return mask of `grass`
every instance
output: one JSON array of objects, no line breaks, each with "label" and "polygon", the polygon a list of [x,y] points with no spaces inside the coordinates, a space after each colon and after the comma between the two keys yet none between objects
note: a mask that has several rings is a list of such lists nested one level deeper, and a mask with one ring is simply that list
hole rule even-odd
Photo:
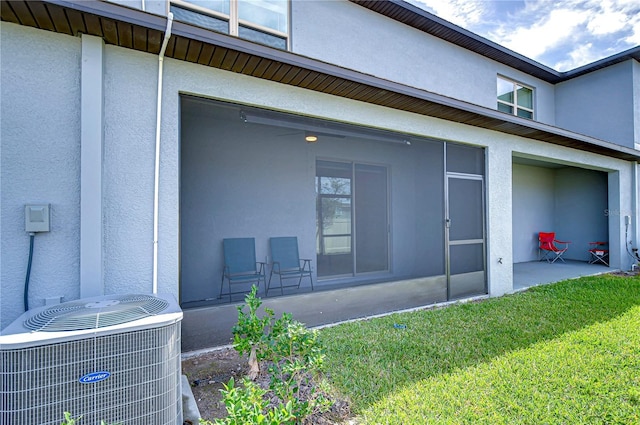
[{"label": "grass", "polygon": [[[603,275],[538,287],[519,294],[440,309],[393,315],[377,319],[346,324],[323,330],[322,337],[327,350],[327,370],[335,389],[350,398],[362,424],[640,424],[640,279]],[[407,325],[404,329],[395,328],[394,324]]]}]

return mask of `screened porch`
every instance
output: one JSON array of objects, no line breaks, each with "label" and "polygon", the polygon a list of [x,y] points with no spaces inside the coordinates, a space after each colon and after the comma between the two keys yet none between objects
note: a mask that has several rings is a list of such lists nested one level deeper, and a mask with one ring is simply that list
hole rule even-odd
[{"label": "screened porch", "polygon": [[[439,302],[486,294],[485,165],[484,149],[480,148],[288,114],[185,96],[181,99],[180,172],[180,301],[183,309],[233,303],[243,300],[242,290],[234,297],[219,297],[224,265],[223,238],[254,238],[256,260],[266,265],[265,280],[269,279],[272,261],[269,243],[271,238],[289,236],[297,237],[300,258],[310,258],[314,288],[304,279],[300,287],[285,289],[284,295],[304,294],[401,281],[411,282],[426,298],[424,302]],[[266,297],[281,296],[278,290],[265,294],[266,285],[261,283],[259,295]],[[312,142],[305,140],[310,135],[317,139]]]}]

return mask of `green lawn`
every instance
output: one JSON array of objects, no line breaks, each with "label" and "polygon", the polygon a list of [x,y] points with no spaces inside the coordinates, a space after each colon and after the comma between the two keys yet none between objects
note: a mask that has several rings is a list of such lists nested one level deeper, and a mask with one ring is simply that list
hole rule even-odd
[{"label": "green lawn", "polygon": [[[640,424],[640,279],[603,275],[538,287],[519,294],[439,309],[392,315],[377,319],[346,324],[322,330],[322,338],[327,349],[327,370],[332,385],[350,399],[362,423],[367,424],[589,424]],[[405,329],[397,329],[394,324],[406,325]]]}]

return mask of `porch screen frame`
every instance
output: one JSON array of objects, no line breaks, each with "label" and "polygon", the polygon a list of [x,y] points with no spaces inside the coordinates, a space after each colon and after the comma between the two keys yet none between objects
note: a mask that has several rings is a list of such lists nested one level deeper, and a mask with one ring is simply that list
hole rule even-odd
[{"label": "porch screen frame", "polygon": [[[452,284],[452,268],[451,262],[452,256],[451,251],[453,247],[471,247],[475,245],[481,245],[482,251],[483,292],[474,295],[488,294],[487,244],[486,177],[486,150],[479,147],[473,147],[473,149],[482,149],[483,159],[480,169],[464,171],[448,171],[447,148],[453,145],[446,142],[444,155],[445,167],[445,188],[444,192],[445,196],[445,267],[447,279],[447,300],[466,298],[475,294],[466,294],[461,297],[453,295]],[[481,187],[481,204],[480,209],[481,215],[481,238],[476,238],[456,239],[452,241],[451,234],[451,225],[455,226],[451,219],[450,190],[450,179],[458,180],[475,181],[480,183]],[[460,145],[455,145],[458,148],[464,147]]]}]

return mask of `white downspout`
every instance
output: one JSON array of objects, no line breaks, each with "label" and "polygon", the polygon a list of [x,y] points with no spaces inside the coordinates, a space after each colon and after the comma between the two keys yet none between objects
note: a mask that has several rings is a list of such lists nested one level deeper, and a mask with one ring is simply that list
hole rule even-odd
[{"label": "white downspout", "polygon": [[154,212],[153,235],[153,295],[157,294],[158,290],[158,233],[159,209],[159,182],[160,160],[160,140],[161,122],[162,100],[163,64],[164,55],[171,33],[172,24],[173,18],[173,14],[169,11],[167,19],[167,25],[162,46],[159,54],[158,65],[158,78],[157,101],[156,133],[155,144],[155,165],[154,188]]},{"label": "white downspout", "polygon": [[[627,251],[633,247],[640,248],[640,244],[638,242],[638,224],[639,202],[638,195],[639,185],[638,162],[633,161],[632,164],[632,189],[630,219],[632,239],[632,247],[627,246]],[[632,260],[631,271],[633,271],[638,261],[632,255]],[[625,244],[629,243],[626,240]]]}]

